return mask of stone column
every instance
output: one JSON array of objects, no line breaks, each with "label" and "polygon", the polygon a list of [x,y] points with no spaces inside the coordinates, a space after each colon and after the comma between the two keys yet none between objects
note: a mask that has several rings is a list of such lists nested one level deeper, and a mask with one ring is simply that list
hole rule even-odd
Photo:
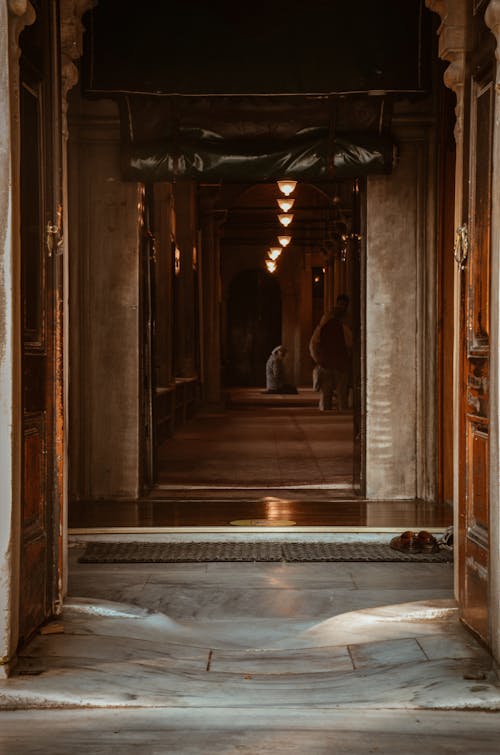
[{"label": "stone column", "polygon": [[351,270],[351,263],[349,251],[344,258],[346,259],[342,259],[341,253],[337,253],[335,260],[334,291],[333,304],[339,294],[347,294],[351,299],[351,279],[352,275]]},{"label": "stone column", "polygon": [[196,185],[192,182],[178,182],[174,186],[176,229],[176,243],[181,253],[180,262],[180,269],[176,276],[176,302],[174,344],[175,342],[175,373],[177,377],[192,377],[196,375],[197,369],[196,349],[195,300],[193,265],[193,251],[196,245]]},{"label": "stone column", "polygon": [[71,297],[70,302],[71,326],[70,443],[72,496],[81,499],[101,499],[117,497],[135,497],[139,494],[141,415],[139,288],[139,219],[142,194],[136,183],[121,181],[118,109],[113,101],[80,101],[75,97],[72,103],[70,126],[70,175],[71,197],[69,232]]},{"label": "stone column", "polygon": [[225,220],[227,214],[226,210],[216,210],[214,206],[217,198],[218,190],[200,188],[200,197],[201,246],[200,253],[200,282],[202,295],[201,308],[201,367],[202,393],[204,401],[211,404],[219,404],[221,400],[221,291],[220,268],[220,227]]},{"label": "stone column", "polygon": [[[421,424],[431,397],[423,389],[420,379],[423,364],[435,380],[432,358],[434,342],[424,343],[419,334],[423,326],[422,317],[432,317],[423,310],[422,299],[426,286],[423,270],[428,264],[424,230],[434,205],[427,202],[428,179],[426,167],[429,140],[422,141],[419,128],[413,133],[401,128],[397,136],[400,143],[400,161],[390,176],[370,176],[367,182],[366,283],[366,491],[368,498],[417,498],[419,481],[424,473],[424,463],[419,453],[422,436]],[[395,218],[405,219],[395,223]]]},{"label": "stone column", "polygon": [[20,144],[19,107],[19,36],[25,26],[34,22],[35,14],[32,5],[25,0],[0,0],[0,7],[0,520],[2,524],[0,534],[0,678],[7,676],[15,654],[18,638],[20,559],[21,475],[22,414],[21,399],[21,361],[20,340],[21,323],[20,300],[20,198],[19,175]]},{"label": "stone column", "polygon": [[298,347],[296,351],[296,365],[295,369],[297,385],[303,385],[310,386],[312,381],[312,375],[313,361],[309,352],[309,342],[313,331],[317,324],[312,319],[313,308],[312,253],[304,249],[301,254],[302,264],[297,272],[299,283],[299,315],[298,340]]},{"label": "stone column", "polygon": [[329,253],[325,261],[324,288],[324,314],[328,313],[333,308],[335,301],[335,281],[336,259],[336,253]]}]

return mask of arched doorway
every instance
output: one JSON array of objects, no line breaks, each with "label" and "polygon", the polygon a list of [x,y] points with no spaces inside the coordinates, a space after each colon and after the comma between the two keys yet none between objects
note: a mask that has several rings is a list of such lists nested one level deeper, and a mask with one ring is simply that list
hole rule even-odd
[{"label": "arched doorway", "polygon": [[226,384],[238,386],[261,386],[265,384],[265,363],[272,349],[281,343],[281,293],[279,284],[272,276],[261,270],[252,269],[240,272],[232,280],[229,289],[227,320],[228,324],[227,339],[228,362],[226,372]]}]

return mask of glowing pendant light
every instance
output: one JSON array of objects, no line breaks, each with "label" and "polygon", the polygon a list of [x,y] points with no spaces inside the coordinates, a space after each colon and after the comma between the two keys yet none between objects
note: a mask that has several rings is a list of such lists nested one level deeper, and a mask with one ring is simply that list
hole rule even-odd
[{"label": "glowing pendant light", "polygon": [[285,227],[288,227],[292,221],[294,216],[293,213],[283,213],[278,215],[279,222]]},{"label": "glowing pendant light", "polygon": [[268,251],[268,257],[273,261],[277,260],[280,255],[281,255],[282,251],[282,247],[271,247]]},{"label": "glowing pendant light", "polygon": [[281,180],[277,182],[278,188],[280,189],[281,193],[287,196],[293,193],[298,182],[291,180]]},{"label": "glowing pendant light", "polygon": [[291,241],[292,237],[288,235],[277,236],[279,242],[283,248],[289,245]]},{"label": "glowing pendant light", "polygon": [[271,273],[275,272],[277,266],[275,261],[269,259],[267,260],[266,261],[266,266],[269,272]]},{"label": "glowing pendant light", "polygon": [[276,200],[279,207],[284,213],[288,213],[290,209],[292,209],[293,206],[295,202],[295,198],[288,198],[282,197],[284,198],[279,198]]}]

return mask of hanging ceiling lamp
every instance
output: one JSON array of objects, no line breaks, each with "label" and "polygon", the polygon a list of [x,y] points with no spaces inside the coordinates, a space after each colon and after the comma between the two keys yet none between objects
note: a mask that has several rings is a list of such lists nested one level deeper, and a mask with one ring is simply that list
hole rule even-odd
[{"label": "hanging ceiling lamp", "polygon": [[283,213],[278,215],[279,222],[285,227],[289,226],[293,219],[294,215],[293,213]]},{"label": "hanging ceiling lamp", "polygon": [[289,235],[283,235],[277,237],[279,242],[283,248],[289,245],[291,241],[292,237]]},{"label": "hanging ceiling lamp", "polygon": [[279,207],[284,213],[288,213],[290,209],[292,209],[293,206],[295,202],[295,198],[290,198],[282,197],[284,198],[279,198],[276,200]]},{"label": "hanging ceiling lamp", "polygon": [[269,259],[267,260],[266,261],[266,266],[269,272],[271,273],[275,272],[277,266],[275,261]]},{"label": "hanging ceiling lamp", "polygon": [[282,251],[282,247],[271,247],[268,251],[268,257],[273,261],[277,260],[280,255],[281,255]]},{"label": "hanging ceiling lamp", "polygon": [[278,188],[280,189],[281,193],[288,197],[295,189],[297,182],[292,180],[281,180],[277,182]]}]

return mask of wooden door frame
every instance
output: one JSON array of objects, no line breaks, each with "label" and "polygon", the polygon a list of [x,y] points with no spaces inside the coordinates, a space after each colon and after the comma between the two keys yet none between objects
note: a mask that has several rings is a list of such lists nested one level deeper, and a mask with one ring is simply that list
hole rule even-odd
[{"label": "wooden door frame", "polygon": [[454,279],[454,264],[452,253],[454,238],[454,216],[456,151],[452,130],[455,118],[450,106],[453,95],[445,86],[440,94],[440,116],[438,146],[438,185],[437,189],[438,225],[437,235],[438,253],[438,419],[438,472],[437,491],[439,503],[453,504],[453,377]]},{"label": "wooden door frame", "polygon": [[155,297],[157,242],[154,232],[154,214],[153,187],[149,185],[139,187],[139,223],[140,227],[139,250],[140,259],[139,266],[139,291],[140,313],[139,340],[140,362],[140,384],[141,388],[140,403],[140,474],[139,487],[144,495],[156,484],[156,444],[155,397],[156,385],[155,325],[156,311]]}]

